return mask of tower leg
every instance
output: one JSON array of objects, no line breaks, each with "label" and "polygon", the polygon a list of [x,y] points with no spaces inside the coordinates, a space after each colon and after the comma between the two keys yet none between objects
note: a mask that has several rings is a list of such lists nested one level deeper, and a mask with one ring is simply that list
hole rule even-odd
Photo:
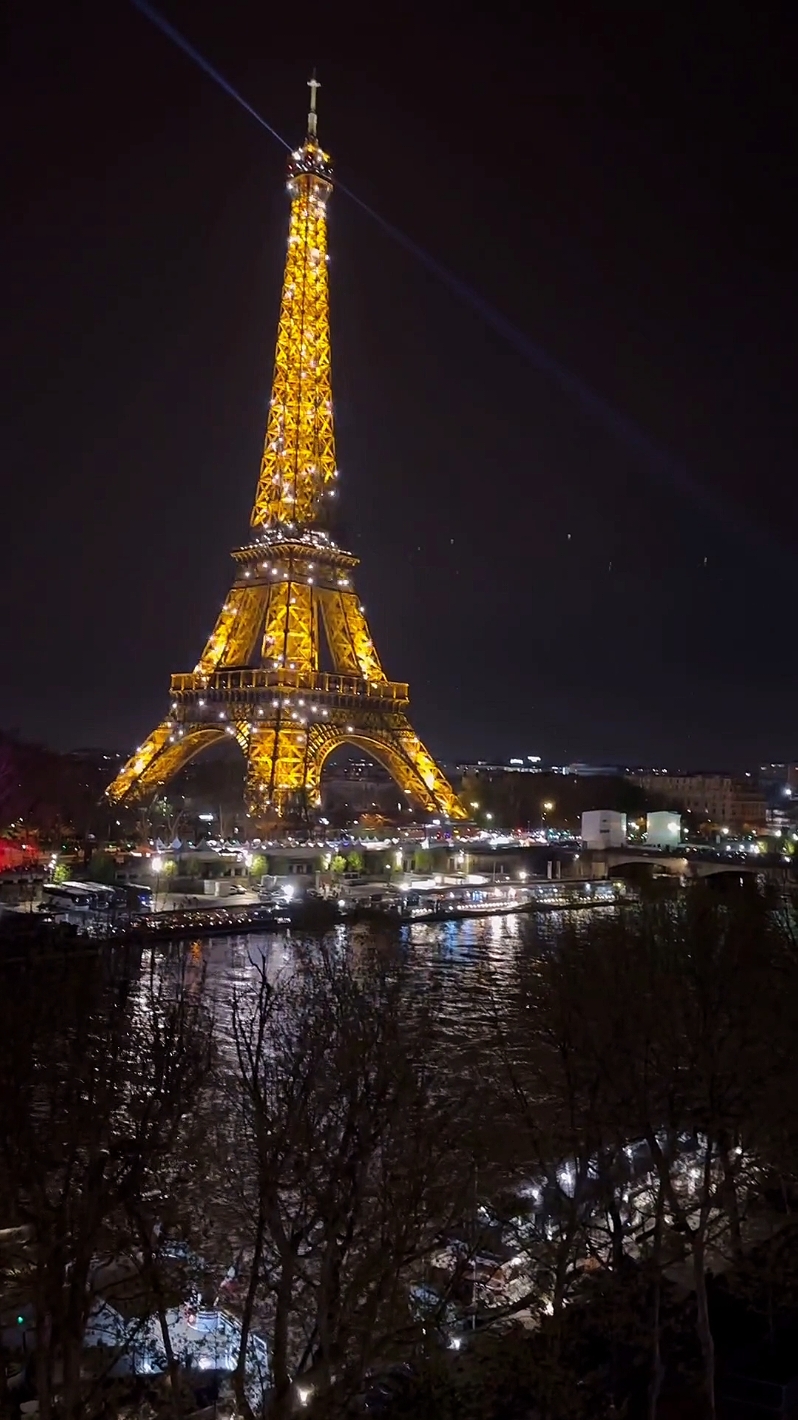
[{"label": "tower leg", "polygon": [[[453,789],[430,753],[413,730],[408,721],[397,734],[403,760],[411,769],[416,781],[420,781],[426,790],[433,810],[453,820],[466,819],[467,815]],[[419,793],[410,784],[411,792]]]},{"label": "tower leg", "polygon": [[[227,737],[228,729],[205,726],[185,729],[182,733],[170,722],[162,722],[143,743],[106,790],[106,794],[112,803],[142,800],[173,778],[196,754]],[[242,744],[242,730],[238,727],[230,727],[237,741]]]},{"label": "tower leg", "polygon": [[250,814],[254,817],[281,817],[292,810],[304,814],[318,807],[318,774],[314,756],[310,751],[308,731],[289,723],[259,726],[253,731],[249,741],[246,796]]}]

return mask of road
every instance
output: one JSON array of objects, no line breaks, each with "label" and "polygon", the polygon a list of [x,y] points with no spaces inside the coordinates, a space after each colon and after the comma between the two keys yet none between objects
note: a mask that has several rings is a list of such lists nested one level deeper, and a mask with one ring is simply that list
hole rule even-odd
[{"label": "road", "polygon": [[153,907],[156,912],[202,909],[214,910],[255,905],[260,901],[258,893],[253,890],[239,893],[216,896],[202,894],[178,893],[177,894],[166,892],[153,895]]}]

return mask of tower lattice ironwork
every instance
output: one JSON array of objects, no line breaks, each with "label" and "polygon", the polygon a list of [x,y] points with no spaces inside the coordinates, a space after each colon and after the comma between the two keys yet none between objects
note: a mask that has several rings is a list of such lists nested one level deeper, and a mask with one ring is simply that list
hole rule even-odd
[{"label": "tower lattice ironwork", "polygon": [[385,677],[352,577],[359,560],[332,540],[328,514],[337,479],[331,382],[326,209],[332,186],[331,160],[317,142],[316,83],[313,79],[306,140],[289,159],[290,227],[278,327],[272,393],[260,474],[251,520],[252,540],[234,552],[236,577],[194,671],[171,676],[171,711],[140,746],[106,791],[113,802],[146,797],[170,779],[197,753],[230,735],[238,742],[247,760],[247,796],[251,813],[258,817],[312,810],[320,803],[320,775],[327,756],[343,743],[355,744],[384,765],[404,794],[428,811],[456,820],[467,817],[459,799],[408,721],[408,685]]}]

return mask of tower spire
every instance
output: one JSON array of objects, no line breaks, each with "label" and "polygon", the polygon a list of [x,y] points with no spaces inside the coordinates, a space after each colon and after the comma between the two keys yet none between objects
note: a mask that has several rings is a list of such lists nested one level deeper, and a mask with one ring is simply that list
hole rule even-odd
[{"label": "tower spire", "polygon": [[316,71],[314,68],[312,76],[308,81],[308,86],[310,90],[310,101],[307,126],[307,138],[317,141],[317,91],[320,87],[320,84],[316,77]]},{"label": "tower spire", "polygon": [[329,156],[317,145],[316,96],[319,84],[314,75],[309,81],[310,96],[306,142],[291,154],[288,165],[288,190],[291,200],[288,242],[278,328],[270,406],[262,462],[251,522],[254,527],[305,526],[323,522],[325,500],[333,496],[337,476],[331,386],[326,204],[332,188],[332,170]]}]

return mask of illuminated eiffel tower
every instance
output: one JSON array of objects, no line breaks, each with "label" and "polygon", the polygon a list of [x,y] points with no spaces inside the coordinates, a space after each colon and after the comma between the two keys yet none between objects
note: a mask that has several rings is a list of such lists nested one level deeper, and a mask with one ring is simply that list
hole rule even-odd
[{"label": "illuminated eiffel tower", "polygon": [[274,376],[262,464],[251,521],[252,539],[233,553],[237,575],[195,670],[171,676],[171,711],[141,745],[106,791],[113,802],[148,797],[176,774],[194,755],[230,735],[246,756],[248,808],[255,818],[311,813],[320,803],[320,775],[327,756],[345,742],[361,748],[386,768],[408,800],[443,818],[464,819],[466,810],[408,721],[408,685],[386,679],[351,576],[359,560],[335,543],[327,528],[337,477],[333,423],[328,293],[326,210],[332,187],[330,158],[317,143],[316,80],[313,79],[306,141],[289,159],[290,226],[277,337]]}]

